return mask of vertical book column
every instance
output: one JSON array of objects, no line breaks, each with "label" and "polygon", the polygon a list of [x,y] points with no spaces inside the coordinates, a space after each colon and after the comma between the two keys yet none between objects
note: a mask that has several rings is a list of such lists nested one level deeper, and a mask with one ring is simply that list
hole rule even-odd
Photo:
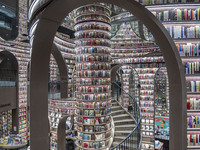
[{"label": "vertical book column", "polygon": [[74,11],[75,15],[75,19],[76,25],[75,24],[76,49],[75,47],[77,53],[76,58],[76,72],[77,76],[76,81],[76,88],[77,110],[76,114],[78,119],[76,120],[78,133],[77,140],[78,149],[104,149],[108,148],[109,141],[111,137],[111,124],[110,120],[111,108],[110,110],[111,102],[111,87],[110,76],[111,72],[110,41],[110,28],[111,30],[110,21],[110,11],[107,7],[97,4],[93,4],[80,7]]}]

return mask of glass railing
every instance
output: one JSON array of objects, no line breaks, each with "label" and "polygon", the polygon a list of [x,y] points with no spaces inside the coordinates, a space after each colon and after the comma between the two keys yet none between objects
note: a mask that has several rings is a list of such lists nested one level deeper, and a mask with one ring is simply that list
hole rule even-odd
[{"label": "glass railing", "polygon": [[0,87],[14,87],[16,86],[17,76],[17,70],[11,69],[1,68],[0,71]]},{"label": "glass railing", "polygon": [[[131,109],[129,105],[129,113],[132,115],[136,122],[136,126],[128,136],[118,144],[110,149],[113,150],[134,150],[134,149],[138,150],[140,149],[141,141],[141,131],[140,127],[141,117],[141,110],[138,103],[137,102],[133,96],[132,96],[123,89],[122,89],[120,85],[115,82],[112,83],[115,85],[115,92],[117,91],[118,95],[117,98],[117,102],[119,99],[121,94],[119,93],[118,92],[122,91],[130,97],[132,101],[132,107]],[[137,145],[136,147],[134,146],[135,144]]]},{"label": "glass railing", "polygon": [[[48,97],[49,99],[60,100],[62,99],[61,94],[61,90],[62,86],[63,86],[67,87],[68,85],[68,83],[64,82],[49,82],[48,85]],[[67,92],[66,90],[65,92]]]}]

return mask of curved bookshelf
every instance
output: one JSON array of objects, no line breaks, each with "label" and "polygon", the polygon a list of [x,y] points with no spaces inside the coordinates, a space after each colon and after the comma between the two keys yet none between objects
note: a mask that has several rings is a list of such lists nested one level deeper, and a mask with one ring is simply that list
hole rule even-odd
[{"label": "curved bookshelf", "polygon": [[[111,137],[111,97],[111,85],[107,84],[110,82],[110,70],[111,66],[110,47],[110,19],[110,13],[109,9],[104,6],[92,4],[90,5],[82,6],[75,10],[75,35],[76,50],[78,55],[76,55],[76,70],[77,75],[76,82],[76,97],[77,101],[76,105],[77,111],[76,110],[77,119],[76,119],[78,134],[77,141],[78,149],[105,149],[109,144]],[[88,13],[89,8],[94,8],[89,14],[85,15],[86,11]]]}]

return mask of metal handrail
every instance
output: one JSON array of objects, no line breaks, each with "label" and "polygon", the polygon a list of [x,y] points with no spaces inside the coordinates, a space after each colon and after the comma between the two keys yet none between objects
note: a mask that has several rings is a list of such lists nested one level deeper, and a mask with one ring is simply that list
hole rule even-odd
[{"label": "metal handrail", "polygon": [[[114,150],[118,148],[118,146],[120,150],[120,146],[128,140],[131,135],[133,135],[133,134],[136,130],[137,129],[139,128],[140,130],[140,124],[142,115],[141,117],[141,110],[137,102],[137,100],[136,102],[133,96],[132,96],[128,93],[115,82],[111,83],[114,84],[118,87],[126,94],[134,101],[136,105],[139,110],[138,109],[139,114],[139,118],[136,118],[137,124],[136,126],[128,136],[118,144],[110,149],[113,150]],[[141,132],[139,132],[140,139],[138,140],[140,140],[138,145],[137,150],[141,149],[140,148],[141,142]]]}]

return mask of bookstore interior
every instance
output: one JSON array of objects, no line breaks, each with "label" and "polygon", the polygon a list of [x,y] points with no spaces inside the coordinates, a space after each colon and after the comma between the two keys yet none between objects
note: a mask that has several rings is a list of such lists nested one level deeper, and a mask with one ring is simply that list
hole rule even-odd
[{"label": "bookstore interior", "polygon": [[70,1],[66,0],[0,0],[0,126],[0,150],[14,149],[23,150],[29,149],[34,150],[165,150],[200,150],[200,0],[101,0]]}]

